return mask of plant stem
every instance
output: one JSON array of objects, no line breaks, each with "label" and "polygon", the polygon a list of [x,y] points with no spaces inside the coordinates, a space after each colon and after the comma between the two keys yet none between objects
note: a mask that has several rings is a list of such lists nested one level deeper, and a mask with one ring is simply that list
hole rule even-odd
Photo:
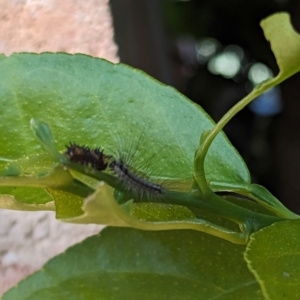
[{"label": "plant stem", "polygon": [[[166,190],[164,194],[158,199],[153,199],[153,202],[157,202],[180,205],[183,206],[203,209],[212,212],[236,223],[249,234],[259,229],[267,226],[275,222],[286,220],[283,218],[257,213],[229,202],[209,190],[199,195],[195,195],[192,193],[181,192]],[[68,162],[67,166],[72,169],[85,174],[99,180],[102,180],[120,192],[126,193],[126,192],[123,186],[117,178],[109,174],[92,169],[72,162]],[[146,199],[135,199],[137,202],[146,201]]]},{"label": "plant stem", "polygon": [[94,190],[83,184],[72,177],[69,172],[67,172],[59,165],[54,167],[52,171],[48,174],[44,176],[37,177],[23,176],[13,177],[15,176],[6,176],[0,177],[0,186],[12,186],[35,187],[47,189],[50,188],[60,190],[80,196],[85,198],[94,192]]},{"label": "plant stem", "polygon": [[[281,81],[277,77],[272,79],[271,79],[262,83],[253,89],[253,91],[231,108],[221,119],[215,126],[214,128],[204,133],[204,135],[201,139],[200,147],[197,151],[195,159],[195,177],[201,191],[207,191],[209,188],[205,178],[204,173],[205,175],[204,168],[204,164],[205,158],[209,148],[214,140],[218,134],[233,117],[246,106],[252,101],[270,88],[277,84]],[[202,177],[197,175],[202,174]]]},{"label": "plant stem", "polygon": [[279,218],[281,217],[267,215],[255,212],[252,211],[225,200],[221,197],[213,193],[211,190],[209,194],[206,193],[205,198],[198,197],[190,193],[174,192],[167,191],[165,199],[164,197],[163,202],[166,203],[176,204],[184,206],[204,209],[225,218],[230,220],[240,225],[240,227],[244,227],[247,232],[251,233],[257,230],[270,225],[275,222],[286,220],[285,218]]}]

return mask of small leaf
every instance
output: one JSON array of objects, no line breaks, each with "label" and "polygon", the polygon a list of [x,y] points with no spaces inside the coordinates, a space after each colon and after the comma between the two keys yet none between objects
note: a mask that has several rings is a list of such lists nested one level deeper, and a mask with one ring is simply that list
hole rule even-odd
[{"label": "small leaf", "polygon": [[51,154],[52,158],[53,158],[57,161],[59,161],[59,159],[64,156],[63,155],[59,153],[56,149],[53,139],[51,130],[47,124],[39,120],[32,118],[30,121],[30,126],[37,138],[41,143],[47,151],[47,152]]},{"label": "small leaf", "polygon": [[298,33],[293,28],[290,21],[290,17],[288,13],[277,13],[267,18],[261,22],[261,27],[263,28],[266,39],[270,41],[272,50],[276,58],[277,63],[280,70],[279,77],[283,77],[286,78],[291,76],[296,73],[300,70],[300,37]]},{"label": "small leaf", "polygon": [[265,298],[269,300],[279,300],[283,299],[296,300],[300,299],[300,220],[279,222],[267,227],[252,235],[245,254],[245,258],[250,269],[256,278],[262,289]]},{"label": "small leaf", "polygon": [[96,300],[100,299],[123,300],[144,299],[142,300],[165,299],[180,300],[211,299],[230,300],[234,299],[263,300],[259,286],[253,276],[246,267],[243,257],[244,246],[239,246],[204,234],[189,230],[181,231],[148,232],[131,229],[107,228],[98,235],[89,238],[82,243],[70,248],[63,254],[49,261],[42,270],[27,278],[5,294],[2,300],[40,300],[61,299]]}]

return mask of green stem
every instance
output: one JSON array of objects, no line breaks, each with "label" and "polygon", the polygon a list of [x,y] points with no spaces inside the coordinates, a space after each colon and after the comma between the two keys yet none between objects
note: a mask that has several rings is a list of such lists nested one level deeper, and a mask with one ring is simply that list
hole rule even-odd
[{"label": "green stem", "polygon": [[200,147],[200,152],[203,157],[204,158],[211,144],[217,135],[234,116],[257,97],[270,88],[274,86],[275,78],[273,80],[269,80],[269,82],[265,82],[261,87],[262,88],[257,87],[248,95],[231,108],[221,119],[216,125],[207,135]]},{"label": "green stem", "polygon": [[[229,202],[223,199],[219,196],[215,194],[210,190],[206,191],[204,194],[196,195],[189,193],[179,192],[166,190],[163,196],[158,199],[154,199],[155,202],[174,204],[192,208],[198,208],[207,210],[236,223],[248,234],[258,230],[259,229],[267,226],[275,222],[286,220],[283,218],[257,213]],[[117,178],[109,174],[102,172],[71,162],[67,162],[67,167],[76,171],[87,175],[99,180],[102,180],[120,192],[127,193],[123,186]],[[134,199],[137,201],[143,201],[143,199]]]},{"label": "green stem", "polygon": [[214,223],[205,220],[199,220],[204,223],[202,224],[200,223],[201,224],[195,223],[199,226],[200,224],[202,225],[202,229],[201,231],[206,233],[223,239],[236,244],[242,245],[246,245],[249,237],[244,233],[231,230],[228,229],[214,224]]},{"label": "green stem", "polygon": [[64,170],[62,168],[59,164],[48,174],[44,176],[36,177],[24,176],[14,177],[12,176],[0,177],[0,186],[11,186],[34,187],[48,189],[50,188],[60,190],[80,196],[85,198],[94,192],[94,190],[83,184],[79,181],[75,180],[71,175]]},{"label": "green stem", "polygon": [[256,184],[252,184],[224,183],[219,183],[210,182],[210,186],[212,190],[217,191],[224,191],[237,194],[242,195],[254,201],[272,213],[280,217],[288,219],[299,219],[300,216],[294,213],[288,209],[275,197],[264,187]]},{"label": "green stem", "polygon": [[285,218],[279,218],[281,217],[267,215],[255,212],[252,211],[225,200],[221,197],[213,193],[212,191],[203,199],[190,193],[174,192],[168,191],[162,202],[167,203],[175,204],[184,206],[204,209],[236,223],[249,234],[262,228],[271,225],[272,223],[285,220]]},{"label": "green stem", "polygon": [[[221,119],[215,126],[212,130],[204,133],[205,137],[201,137],[201,141],[200,146],[196,153],[195,162],[195,170],[196,180],[198,183],[200,191],[207,191],[209,188],[206,180],[204,174],[205,174],[204,169],[204,162],[209,148],[214,140],[218,134],[233,117],[246,106],[252,101],[270,88],[274,87],[274,86],[282,81],[282,80],[277,77],[270,80],[264,82],[259,85],[248,95],[231,108]],[[201,174],[201,176],[197,176]]]},{"label": "green stem", "polygon": [[70,169],[98,180],[106,182],[109,185],[116,189],[116,190],[124,192],[124,188],[120,182],[116,177],[104,172],[98,171],[90,167],[85,166],[72,162],[68,160],[64,160],[63,164]]}]

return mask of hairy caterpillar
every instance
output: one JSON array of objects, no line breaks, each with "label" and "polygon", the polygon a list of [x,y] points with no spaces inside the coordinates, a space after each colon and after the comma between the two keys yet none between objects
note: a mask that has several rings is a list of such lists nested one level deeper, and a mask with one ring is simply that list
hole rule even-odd
[{"label": "hairy caterpillar", "polygon": [[134,198],[141,198],[150,200],[160,198],[166,190],[162,185],[152,181],[148,175],[135,169],[127,163],[125,158],[123,157],[116,158],[110,155],[106,155],[100,148],[95,148],[93,149],[86,146],[82,146],[73,142],[66,146],[68,147],[65,153],[69,160],[85,166],[89,166],[98,171],[109,171],[116,176],[126,192]]},{"label": "hairy caterpillar", "polygon": [[107,169],[109,157],[104,154],[102,150],[99,149],[101,148],[90,149],[89,147],[85,146],[81,146],[75,143],[76,142],[71,142],[70,144],[66,146],[67,150],[65,151],[65,155],[67,156],[69,160],[77,163],[82,165],[89,166],[89,165],[96,170],[101,171]]}]

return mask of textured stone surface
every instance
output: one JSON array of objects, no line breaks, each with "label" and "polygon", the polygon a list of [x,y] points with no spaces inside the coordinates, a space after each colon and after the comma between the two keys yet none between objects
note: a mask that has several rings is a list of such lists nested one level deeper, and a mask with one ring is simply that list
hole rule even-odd
[{"label": "textured stone surface", "polygon": [[63,223],[56,220],[53,212],[23,212],[0,210],[0,289],[1,293],[15,284],[20,280],[41,267],[48,259],[62,252],[71,245],[75,244],[88,236],[98,233],[102,227],[97,225],[78,225]]},{"label": "textured stone surface", "polygon": [[[9,55],[14,52],[41,52],[45,51],[56,52],[83,53],[105,58],[114,62],[118,62],[117,48],[113,40],[112,20],[107,0],[87,0],[83,1],[75,0],[0,0],[0,52]],[[20,280],[41,267],[48,259],[62,252],[71,245],[76,243],[88,236],[97,233],[103,227],[95,225],[77,225],[67,224],[57,221],[53,212],[21,212],[0,210],[0,295]]]},{"label": "textured stone surface", "polygon": [[113,36],[112,21],[107,0],[66,0],[62,1],[56,0],[0,0],[0,52],[4,53],[8,55],[14,52],[39,52],[48,51],[55,52],[62,51],[72,53],[84,53],[99,57],[103,57],[111,61],[117,61],[117,48],[113,41]]}]

